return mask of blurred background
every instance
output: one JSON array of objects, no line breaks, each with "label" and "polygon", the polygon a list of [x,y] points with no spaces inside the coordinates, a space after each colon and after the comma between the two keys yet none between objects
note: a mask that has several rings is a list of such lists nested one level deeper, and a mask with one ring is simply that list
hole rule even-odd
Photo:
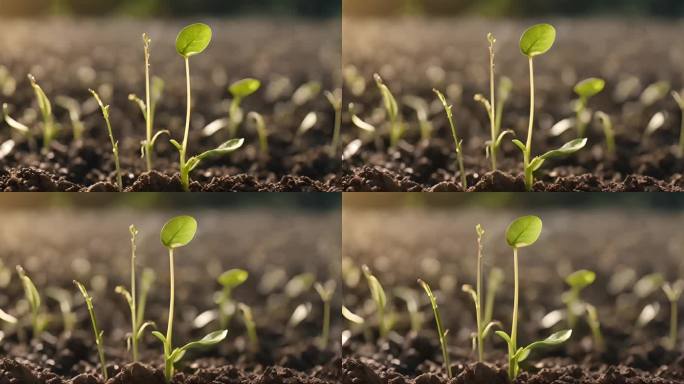
[{"label": "blurred background", "polygon": [[591,15],[604,15],[608,16],[631,15],[640,16],[649,15],[673,18],[682,16],[684,12],[684,2],[677,0],[607,0],[603,1],[585,0],[559,0],[555,1],[541,0],[377,0],[370,1],[363,0],[344,0],[344,14],[350,16],[434,15],[442,16],[455,15],[467,15],[529,17],[556,15],[568,15],[572,16]]},{"label": "blurred background", "polygon": [[58,14],[63,15],[88,15],[97,16],[120,15],[147,17],[185,17],[195,15],[242,15],[251,13],[260,15],[269,14],[316,17],[331,17],[339,14],[341,6],[341,0],[322,0],[318,1],[304,0],[206,0],[202,1],[188,0],[99,0],[95,1],[83,0],[1,0],[0,5],[0,16],[29,16]]}]

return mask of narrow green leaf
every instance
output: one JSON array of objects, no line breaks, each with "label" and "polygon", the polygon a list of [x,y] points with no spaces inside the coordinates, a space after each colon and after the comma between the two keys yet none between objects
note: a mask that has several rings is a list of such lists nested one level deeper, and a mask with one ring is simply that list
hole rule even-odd
[{"label": "narrow green leaf", "polygon": [[524,349],[531,350],[542,347],[547,347],[559,345],[569,340],[572,334],[572,330],[563,330],[558,332],[554,333],[545,339],[543,340],[532,343]]},{"label": "narrow green leaf", "polygon": [[166,344],[166,338],[161,332],[157,331],[154,331],[150,333],[161,341],[165,346]]},{"label": "narrow green leaf", "polygon": [[199,348],[212,346],[217,344],[224,340],[227,336],[228,332],[227,330],[213,332],[205,336],[201,340],[190,342],[179,349],[186,351]]},{"label": "narrow green leaf", "polygon": [[499,330],[501,331],[496,331],[495,334],[500,337],[510,346],[512,342],[512,341],[509,335],[504,331],[503,331]]},{"label": "narrow green leaf", "polygon": [[587,138],[579,138],[571,141],[565,144],[560,148],[547,152],[540,157],[546,160],[554,158],[562,157],[570,155],[578,151],[586,146],[587,142]]},{"label": "narrow green leaf", "polygon": [[354,313],[345,306],[342,306],[342,316],[349,321],[356,324],[364,324],[365,320],[360,316]]},{"label": "narrow green leaf", "polygon": [[537,171],[543,164],[545,161],[545,159],[540,157],[536,157],[530,162],[529,167],[532,171],[533,172]]},{"label": "narrow green leaf", "polygon": [[517,147],[524,153],[526,152],[526,148],[525,144],[521,142],[521,141],[517,139],[513,139],[512,141],[516,146]]},{"label": "narrow green leaf", "polygon": [[210,157],[222,156],[233,152],[241,147],[244,143],[244,139],[241,138],[237,139],[232,139],[222,144],[215,149],[204,152],[197,156],[198,160],[203,160]]},{"label": "narrow green leaf", "polygon": [[506,232],[506,240],[510,247],[519,248],[529,246],[535,243],[538,239],[542,230],[542,222],[540,218],[536,216],[524,216],[517,219],[510,224]]},{"label": "narrow green leaf", "polygon": [[187,245],[194,238],[197,228],[197,222],[192,216],[177,216],[168,221],[162,228],[160,236],[162,244],[169,249],[173,249]]}]

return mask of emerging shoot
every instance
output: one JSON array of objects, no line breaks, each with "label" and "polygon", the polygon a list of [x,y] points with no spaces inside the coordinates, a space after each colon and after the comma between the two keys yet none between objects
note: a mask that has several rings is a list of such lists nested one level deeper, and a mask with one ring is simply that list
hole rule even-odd
[{"label": "emerging shoot", "polygon": [[669,338],[667,344],[670,349],[675,349],[677,345],[678,333],[678,303],[681,296],[684,291],[684,280],[678,280],[673,283],[664,283],[662,288],[670,304],[670,327]]},{"label": "emerging shoot", "polygon": [[601,111],[597,111],[596,116],[599,120],[602,126],[606,142],[606,147],[607,155],[612,158],[616,157],[615,156],[615,145],[614,130],[612,121],[609,115]]},{"label": "emerging shoot", "polygon": [[563,301],[566,305],[568,327],[574,329],[577,323],[577,319],[584,311],[584,305],[580,297],[580,292],[595,281],[596,275],[593,271],[585,270],[579,270],[566,277],[565,282],[569,285],[570,289],[563,294]]},{"label": "emerging shoot", "polygon": [[672,95],[676,102],[681,112],[681,124],[679,142],[679,149],[678,153],[680,157],[684,157],[684,90],[680,93],[673,91]]},{"label": "emerging shoot", "polygon": [[252,123],[256,130],[259,142],[259,147],[260,151],[264,156],[268,156],[269,152],[268,139],[268,130],[267,132],[265,121],[262,115],[256,112],[249,112],[247,118],[252,121]]},{"label": "emerging shoot", "polygon": [[51,102],[41,87],[38,85],[34,76],[29,73],[28,78],[34,91],[43,122],[43,150],[48,150],[51,143],[57,135],[58,127],[53,115]]},{"label": "emerging shoot", "polygon": [[78,281],[74,280],[73,282],[77,287],[83,296],[85,300],[91,321],[92,326],[95,338],[98,355],[100,361],[102,374],[104,380],[107,381],[108,379],[105,357],[103,341],[103,331],[100,330],[97,323],[97,319],[94,311],[94,307],[92,301],[92,297],[88,293],[84,285]]},{"label": "emerging shoot", "polygon": [[376,306],[377,322],[378,322],[380,338],[385,338],[391,329],[391,322],[386,317],[387,298],[384,289],[379,281],[372,273],[369,267],[363,264],[362,269],[368,283],[372,298]]},{"label": "emerging shoot", "polygon": [[504,277],[503,272],[500,268],[493,267],[488,275],[487,284],[485,303],[485,307],[483,321],[484,324],[488,324],[492,322],[493,316],[493,311],[496,294],[501,286]]},{"label": "emerging shoot", "polygon": [[244,323],[252,352],[255,352],[259,350],[259,343],[256,326],[251,308],[247,305],[243,303],[239,303],[238,306],[241,312]]},{"label": "emerging shoot", "polygon": [[540,156],[532,158],[532,143],[534,122],[535,104],[534,63],[534,58],[547,52],[551,49],[555,41],[556,35],[556,31],[554,27],[549,24],[538,24],[527,29],[523,34],[520,41],[520,49],[522,54],[528,57],[530,77],[530,106],[529,123],[527,136],[527,140],[525,144],[516,138],[512,141],[521,151],[523,155],[524,180],[527,191],[531,191],[534,183],[534,174],[543,164],[547,160],[572,154],[583,148],[586,145],[587,139],[576,139],[567,143],[558,149],[550,151]]},{"label": "emerging shoot", "polygon": [[189,174],[193,170],[204,160],[211,157],[222,156],[226,155],[240,148],[244,144],[244,139],[232,139],[222,144],[217,148],[186,159],[187,155],[192,102],[191,94],[190,75],[190,67],[189,58],[203,52],[208,46],[211,40],[212,34],[212,30],[208,25],[201,23],[197,23],[185,27],[178,35],[176,41],[176,52],[184,58],[186,75],[186,87],[187,99],[186,104],[187,108],[184,134],[182,144],[173,139],[169,141],[179,152],[179,162],[181,183],[185,191],[189,191],[190,187],[190,181]]},{"label": "emerging shoot", "polygon": [[599,318],[597,309],[593,305],[589,304],[585,304],[587,315],[587,323],[591,330],[595,351],[601,352],[605,350],[605,345],[601,330]]},{"label": "emerging shoot", "polygon": [[104,104],[99,96],[94,90],[90,89],[90,92],[96,100],[100,108],[107,127],[108,133],[109,138],[112,146],[112,150],[114,158],[116,176],[117,186],[120,192],[123,190],[122,174],[121,174],[119,158],[119,151],[118,142],[114,138],[110,121],[109,111],[110,107],[109,105],[104,105]]},{"label": "emerging shoot", "polygon": [[249,275],[247,271],[240,269],[233,269],[223,272],[217,279],[218,283],[222,286],[222,291],[218,294],[217,301],[219,309],[219,323],[221,329],[226,329],[229,327],[232,316],[235,314],[237,307],[236,303],[232,299],[232,293],[234,289],[241,285],[247,280]]},{"label": "emerging shoot", "polygon": [[337,154],[339,145],[342,120],[342,90],[338,88],[332,92],[328,91],[325,91],[325,96],[328,101],[333,109],[335,114],[333,135],[330,152],[333,156]]},{"label": "emerging shoot", "polygon": [[498,331],[495,333],[507,342],[508,346],[508,355],[509,365],[508,374],[510,380],[514,380],[518,375],[520,371],[520,363],[527,359],[532,351],[537,348],[559,345],[568,340],[572,334],[572,330],[565,330],[557,332],[543,340],[534,342],[525,347],[518,348],[517,343],[517,332],[519,296],[519,282],[518,249],[530,246],[538,240],[542,230],[542,222],[540,218],[536,216],[525,216],[517,219],[512,222],[507,229],[506,234],[506,240],[509,246],[513,249],[514,263],[514,298],[512,320],[512,326],[510,335],[503,331]]},{"label": "emerging shoot", "polygon": [[448,339],[447,341],[448,330],[444,330],[436,298],[428,284],[418,278],[418,283],[423,287],[430,301],[434,315],[442,353],[444,363],[448,378],[451,379],[452,377],[450,359],[448,349]]},{"label": "emerging shoot", "polygon": [[441,102],[445,110],[451,129],[453,139],[455,143],[455,147],[458,165],[461,178],[461,182],[463,190],[466,191],[468,187],[467,182],[464,164],[462,149],[462,140],[458,136],[455,124],[453,120],[453,116],[452,105],[449,105],[444,95],[439,91],[433,88],[433,91],[437,96]]},{"label": "emerging shoot", "polygon": [[232,99],[229,107],[228,128],[229,138],[234,138],[237,134],[238,129],[244,118],[244,113],[241,107],[242,101],[247,97],[253,94],[261,88],[261,81],[255,79],[247,78],[238,81],[230,85],[228,89],[232,96]]},{"label": "emerging shoot", "polygon": [[394,149],[397,145],[405,133],[406,129],[400,115],[398,104],[394,96],[387,85],[383,81],[379,74],[375,73],[374,78],[377,86],[381,93],[383,101],[383,104],[390,121],[390,149]]},{"label": "emerging shoot", "polygon": [[32,338],[38,338],[46,328],[48,320],[47,316],[41,312],[41,298],[35,285],[31,279],[26,274],[24,270],[21,266],[17,266],[16,268],[22,284],[25,298],[28,302],[31,314],[32,334]]},{"label": "emerging shoot", "polygon": [[324,284],[324,285],[317,282],[313,285],[324,304],[323,315],[323,321],[322,332],[320,340],[320,345],[321,349],[326,349],[329,343],[330,325],[330,314],[331,310],[330,305],[336,288],[336,284],[334,280],[331,280]]},{"label": "emerging shoot", "polygon": [[584,138],[586,134],[586,128],[592,117],[591,111],[587,109],[587,104],[589,99],[603,91],[605,84],[605,80],[598,78],[590,78],[579,82],[574,88],[574,92],[579,96],[575,106],[576,118],[576,126],[579,138]]}]

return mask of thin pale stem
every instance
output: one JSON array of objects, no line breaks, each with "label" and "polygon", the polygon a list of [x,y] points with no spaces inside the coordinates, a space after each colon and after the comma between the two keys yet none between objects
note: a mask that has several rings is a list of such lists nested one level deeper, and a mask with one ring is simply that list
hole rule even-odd
[{"label": "thin pale stem", "polygon": [[323,326],[321,340],[321,346],[326,349],[328,345],[329,336],[330,322],[330,301],[325,299],[324,303],[324,307]]},{"label": "thin pale stem", "polygon": [[136,314],[136,307],[137,303],[136,292],[136,270],[135,266],[136,262],[136,251],[135,238],[132,236],[131,243],[131,298],[132,304],[131,311],[132,333],[131,337],[132,341],[132,353],[134,362],[138,362],[138,340],[137,336],[138,330],[138,320]]},{"label": "thin pale stem", "polygon": [[490,154],[492,166],[492,170],[496,170],[497,168],[496,140],[498,135],[495,117],[494,113],[496,109],[495,86],[495,77],[494,56],[493,45],[490,49],[490,103],[491,107],[489,113],[491,129],[491,133]]},{"label": "thin pale stem", "polygon": [[186,104],[186,120],[185,125],[184,136],[182,144],[182,148],[180,154],[181,167],[185,167],[185,162],[189,132],[190,125],[191,111],[191,96],[190,73],[189,59],[187,56],[185,59],[186,83],[186,89],[187,97]]},{"label": "thin pale stem", "polygon": [[[174,314],[175,298],[175,286],[174,263],[174,257],[173,248],[169,248],[170,277],[170,294],[169,309],[167,330],[166,337],[165,352],[167,355],[167,359],[173,348],[172,338]],[[173,363],[167,360],[165,368],[166,377],[169,378],[173,375]]]},{"label": "thin pale stem", "polygon": [[476,312],[477,332],[478,354],[478,359],[481,363],[484,359],[483,329],[481,308],[482,308],[482,265],[482,248],[481,239],[478,238],[478,252],[476,285],[477,293]]},{"label": "thin pale stem", "polygon": [[509,377],[514,378],[517,370],[517,363],[512,358],[511,351],[514,355],[517,350],[517,330],[518,316],[519,294],[519,280],[518,257],[518,248],[513,248],[514,256],[514,299],[512,320],[511,339],[511,344],[509,354]]},{"label": "thin pale stem", "polygon": [[671,304],[670,322],[670,345],[672,349],[676,348],[677,344],[678,332],[678,308],[677,301],[672,300],[670,304]]},{"label": "thin pale stem", "polygon": [[152,170],[152,120],[150,88],[149,59],[149,44],[148,40],[145,40],[145,71],[146,93],[146,139],[145,150],[146,164],[148,172]]},{"label": "thin pale stem", "polygon": [[683,107],[681,111],[681,115],[682,121],[681,120],[680,138],[679,143],[680,157],[684,157],[684,109]]},{"label": "thin pale stem", "polygon": [[526,145],[524,155],[525,184],[528,191],[532,189],[533,179],[533,173],[529,166],[530,164],[532,142],[534,121],[535,105],[535,93],[534,70],[533,58],[529,57],[530,86],[530,110],[528,131]]},{"label": "thin pale stem", "polygon": [[332,143],[331,148],[331,154],[334,156],[338,151],[339,141],[341,128],[342,116],[340,108],[335,108],[335,123],[334,127]]}]

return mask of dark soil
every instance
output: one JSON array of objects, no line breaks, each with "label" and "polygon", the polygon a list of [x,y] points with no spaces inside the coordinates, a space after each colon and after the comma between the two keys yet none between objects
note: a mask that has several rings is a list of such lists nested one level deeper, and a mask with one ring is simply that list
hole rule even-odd
[{"label": "dark soil", "polygon": [[[461,291],[460,284],[473,284],[476,259],[475,225],[481,222],[484,228],[485,276],[494,265],[504,270],[504,281],[496,299],[493,317],[509,328],[512,303],[512,258],[503,238],[503,232],[512,218],[524,213],[499,210],[492,216],[492,211],[462,208],[457,210],[347,210],[343,217],[344,234],[343,249],[347,265],[369,264],[388,294],[388,312],[396,315],[397,324],[386,340],[379,339],[365,279],[346,279],[344,304],[370,322],[370,333],[351,327],[343,347],[343,383],[412,384],[484,384],[509,383],[507,375],[506,345],[496,336],[486,340],[485,364],[478,363],[471,347],[470,335],[475,326],[472,300]],[[594,209],[590,211],[544,210],[536,212],[544,221],[544,232],[539,242],[521,252],[521,339],[523,344],[548,336],[552,331],[541,324],[543,317],[552,310],[564,310],[561,296],[566,287],[562,278],[574,270],[584,268],[596,271],[597,281],[582,292],[581,298],[597,307],[606,347],[601,353],[594,348],[591,333],[583,320],[579,321],[571,339],[561,347],[536,351],[527,361],[515,384],[655,383],[664,384],[684,383],[684,356],[681,340],[674,351],[662,346],[669,328],[669,304],[660,289],[641,297],[633,288],[635,281],[648,273],[659,272],[670,282],[682,274],[679,255],[684,246],[676,228],[682,213],[608,210]],[[419,277],[429,282],[437,295],[444,324],[449,331],[449,345],[454,379],[447,380],[431,310],[424,293],[415,282]],[[399,288],[410,288],[418,295],[422,316],[422,327],[418,333],[411,332],[406,305],[397,295]],[[644,326],[636,326],[636,320],[645,304],[660,306],[654,319]],[[562,319],[553,330],[567,327]]]},{"label": "dark soil", "polygon": [[[351,124],[349,115],[345,116],[346,143],[360,137],[364,143],[358,151],[344,160],[341,188],[346,191],[443,191],[462,190],[454,152],[454,145],[443,108],[435,99],[432,88],[446,91],[454,107],[455,120],[463,145],[469,191],[519,191],[522,158],[519,150],[507,138],[498,157],[498,168],[503,174],[492,173],[490,161],[485,157],[485,141],[489,139],[489,122],[482,106],[472,99],[476,93],[489,93],[487,32],[493,32],[497,39],[496,71],[498,76],[507,76],[514,81],[513,93],[504,110],[502,129],[514,129],[518,138],[526,137],[529,108],[529,75],[526,61],[517,48],[520,34],[536,21],[517,22],[474,19],[416,19],[364,20],[347,19],[343,25],[343,62],[346,68],[355,67],[367,83],[363,94],[354,94],[348,83],[345,89],[345,103],[354,102],[358,115],[380,129],[381,140],[373,140]],[[607,155],[601,126],[595,122],[588,127],[588,146],[572,157],[547,162],[537,173],[535,191],[681,191],[684,161],[676,156],[681,120],[679,108],[669,94],[651,105],[641,102],[640,95],[647,86],[657,81],[669,81],[673,90],[680,90],[684,84],[680,63],[684,50],[675,38],[682,30],[681,23],[638,20],[589,19],[585,20],[549,20],[558,28],[558,38],[552,51],[536,60],[536,114],[533,153],[540,154],[575,138],[575,130],[571,129],[558,137],[550,135],[551,126],[562,119],[574,117],[571,103],[576,97],[572,90],[576,82],[588,77],[600,77],[606,80],[606,90],[590,100],[589,107],[610,114],[616,133],[617,152],[614,157]],[[380,73],[398,100],[408,132],[396,150],[388,151],[387,130],[379,92],[371,78],[374,72]],[[431,142],[420,141],[416,112],[402,103],[405,96],[418,96],[429,104],[429,119],[435,128]],[[662,111],[666,117],[664,125],[647,138],[644,133],[651,117]],[[629,82],[634,82],[633,89],[626,90]]]},{"label": "dark soil", "polygon": [[[9,103],[11,115],[34,130],[40,147],[40,126],[33,92],[25,75],[32,72],[52,102],[56,118],[63,128],[48,152],[36,150],[1,122],[0,142],[13,138],[17,143],[13,150],[0,160],[0,191],[83,191],[112,189],[115,180],[113,158],[105,125],[99,110],[88,92],[89,87],[98,90],[106,103],[111,105],[111,118],[115,137],[120,143],[120,155],[125,188],[130,191],[177,191],[178,153],[163,135],[157,143],[153,166],[163,176],[146,173],[145,159],[140,158],[140,142],[145,137],[145,124],[138,107],[128,100],[129,93],[144,96],[144,67],[141,34],[146,31],[152,38],[151,74],[162,78],[167,83],[155,117],[155,130],[169,129],[174,139],[182,140],[185,115],[185,82],[183,60],[175,51],[174,40],[184,21],[87,20],[42,19],[29,21],[3,20],[0,41],[6,48],[0,63],[8,72],[9,79],[0,79],[0,101]],[[322,93],[303,103],[296,103],[291,96],[306,82],[319,82],[324,90],[333,90],[340,63],[340,21],[311,21],[280,19],[207,20],[214,30],[213,43],[204,54],[192,59],[191,64],[193,103],[189,152],[193,154],[214,148],[228,139],[225,129],[209,137],[203,137],[202,128],[215,119],[227,117],[229,95],[226,86],[241,78],[252,77],[262,80],[262,89],[242,102],[245,113],[254,110],[264,115],[269,133],[269,155],[260,154],[255,130],[247,123],[241,124],[238,136],[247,138],[245,146],[228,157],[204,161],[190,177],[198,182],[192,189],[211,191],[327,191],[335,189],[330,182],[339,174],[339,158],[330,154],[328,146],[332,138],[334,113]],[[59,96],[70,96],[80,104],[85,131],[83,141],[74,141],[68,112],[55,103]],[[295,137],[303,118],[312,111],[318,115],[318,123],[304,135]]]},{"label": "dark soil", "polygon": [[[217,328],[215,321],[200,329],[192,323],[199,313],[215,308],[213,295],[219,288],[215,282],[216,275],[227,268],[245,268],[251,273],[246,284],[235,289],[232,297],[251,306],[255,316],[261,348],[255,352],[249,347],[241,316],[236,314],[229,325],[229,338],[215,347],[194,352],[182,361],[172,383],[289,383],[333,384],[339,382],[341,363],[339,340],[339,320],[334,316],[330,347],[322,349],[318,346],[322,316],[320,300],[313,288],[296,293],[285,286],[289,279],[300,273],[313,273],[321,282],[335,275],[334,249],[339,249],[339,216],[334,214],[306,214],[284,211],[280,214],[239,210],[230,213],[218,209],[197,214],[199,230],[196,240],[185,249],[186,253],[177,257],[176,314],[174,341],[178,344],[200,337]],[[127,278],[129,258],[125,236],[129,222],[135,222],[141,233],[139,240],[140,272],[143,266],[152,268],[159,274],[148,299],[146,319],[155,321],[159,328],[165,329],[168,306],[168,267],[154,231],[169,214],[144,214],[124,210],[83,212],[42,210],[34,213],[6,211],[4,218],[16,224],[3,233],[2,267],[0,273],[3,286],[0,296],[0,307],[21,319],[22,293],[19,279],[7,280],[5,274],[13,272],[14,265],[21,263],[36,283],[51,316],[47,333],[29,342],[30,331],[4,326],[0,351],[0,383],[72,383],[76,384],[103,383],[88,314],[82,300],[73,287],[71,279],[83,281],[91,291],[99,324],[105,335],[104,343],[110,379],[106,383],[164,383],[161,345],[148,333],[141,342],[141,364],[133,364],[125,342],[130,320],[123,298],[113,291],[116,285],[129,285]],[[46,292],[60,287],[70,294],[77,322],[74,332],[64,332],[57,302]],[[288,320],[297,304],[312,303],[312,314],[295,328],[286,328]],[[313,235],[320,240],[314,245],[300,237],[303,232]],[[269,241],[258,240],[263,231],[270,232]]]}]

